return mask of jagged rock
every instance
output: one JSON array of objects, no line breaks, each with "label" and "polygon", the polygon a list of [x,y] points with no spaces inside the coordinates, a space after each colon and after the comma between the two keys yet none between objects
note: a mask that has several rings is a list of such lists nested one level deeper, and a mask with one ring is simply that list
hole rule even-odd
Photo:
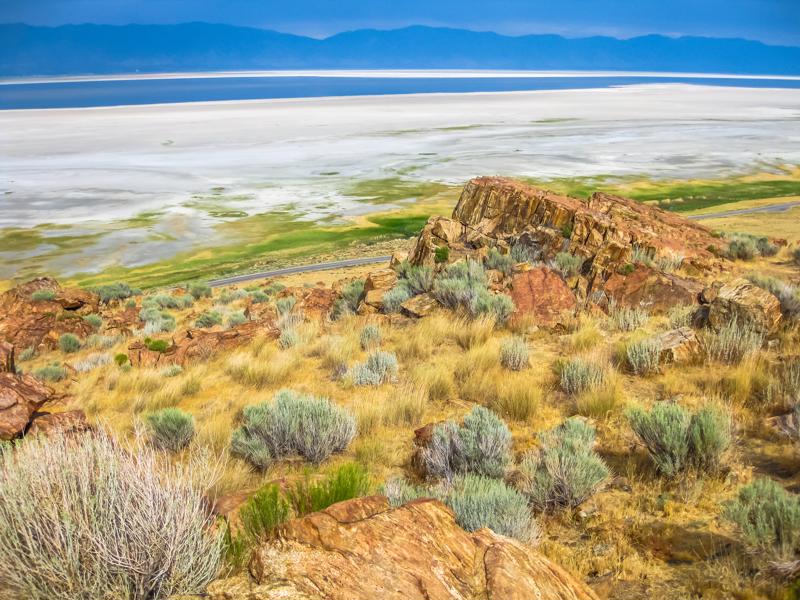
[{"label": "jagged rock", "polygon": [[152,367],[173,364],[186,365],[208,359],[223,351],[227,351],[246,344],[259,336],[268,339],[277,339],[280,333],[273,321],[251,321],[227,330],[217,331],[198,329],[187,330],[171,340],[171,344],[164,353],[151,350],[142,342],[137,340],[128,347],[128,358],[134,367]]},{"label": "jagged rock", "polygon": [[435,252],[438,247],[455,244],[464,233],[464,228],[458,221],[439,216],[434,216],[429,219],[419,236],[412,251],[408,254],[408,259],[412,264],[433,266],[435,260]]},{"label": "jagged rock", "polygon": [[[52,278],[38,278],[0,294],[0,339],[11,343],[18,348],[38,347],[42,345],[50,349],[55,349],[59,336],[65,333],[72,333],[82,338],[93,332],[92,326],[81,317],[98,310],[99,300],[97,295],[87,291],[78,289],[64,289]],[[37,291],[51,291],[54,299],[33,301],[30,296]]]},{"label": "jagged rock", "polygon": [[708,317],[708,324],[713,330],[717,331],[734,320],[740,323],[749,323],[758,330],[768,334],[776,331],[782,320],[780,300],[771,293],[741,278],[737,278],[725,284],[720,288],[717,296],[709,306]]},{"label": "jagged rock", "polygon": [[132,335],[133,331],[138,328],[143,324],[139,316],[140,309],[135,306],[133,307],[127,307],[120,311],[114,314],[105,316],[104,323],[106,331],[120,335],[127,336]]},{"label": "jagged rock", "polygon": [[44,404],[54,398],[54,391],[32,376],[27,374],[21,375],[3,371],[0,375],[0,440],[9,440],[19,436],[24,432],[34,413]]},{"label": "jagged rock", "polygon": [[81,410],[74,410],[57,413],[35,413],[27,430],[26,435],[43,435],[84,433],[93,430],[92,426],[87,422],[85,413]]},{"label": "jagged rock", "polygon": [[518,319],[527,316],[532,318],[537,325],[552,327],[558,324],[569,313],[575,310],[576,300],[575,295],[558,273],[552,269],[542,266],[515,275],[512,280],[511,297],[516,308],[512,319]]},{"label": "jagged rock", "polygon": [[409,254],[408,252],[396,251],[392,253],[390,260],[389,267],[396,270],[402,263],[408,260]]},{"label": "jagged rock", "polygon": [[672,330],[660,334],[656,337],[661,347],[660,362],[665,363],[690,364],[698,362],[701,358],[703,353],[702,347],[693,329],[689,327],[683,327]]},{"label": "jagged rock", "polygon": [[364,314],[367,312],[377,312],[383,309],[383,297],[385,293],[392,289],[397,281],[398,277],[396,272],[390,268],[384,268],[369,273],[365,281],[364,292],[364,296],[362,300],[362,305],[366,305],[375,311],[367,311],[359,309],[359,314]]},{"label": "jagged rock", "polygon": [[324,510],[290,522],[281,529],[276,539],[264,542],[256,549],[249,568],[253,578],[241,577],[213,582],[207,589],[210,600],[426,600],[471,600],[479,598],[494,598],[506,600],[596,600],[597,596],[586,586],[529,547],[484,529],[469,534],[457,526],[452,511],[438,501],[427,499],[417,500],[398,508],[391,508],[386,498],[377,496],[341,502]]},{"label": "jagged rock", "polygon": [[15,373],[16,370],[15,365],[14,346],[11,344],[6,342],[0,341],[0,372]]},{"label": "jagged rock", "polygon": [[407,300],[401,304],[401,312],[406,315],[417,318],[425,317],[435,310],[439,305],[438,301],[429,293],[418,295]]},{"label": "jagged rock", "polygon": [[645,308],[652,313],[664,313],[674,306],[679,305],[692,305],[697,303],[698,295],[703,288],[702,283],[672,274],[659,272],[643,264],[638,264],[630,274],[613,273],[603,285],[602,289],[609,302],[613,302],[620,306]]}]

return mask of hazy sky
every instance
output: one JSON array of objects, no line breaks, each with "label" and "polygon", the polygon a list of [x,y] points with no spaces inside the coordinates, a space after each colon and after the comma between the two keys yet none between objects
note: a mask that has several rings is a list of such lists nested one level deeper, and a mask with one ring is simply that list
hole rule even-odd
[{"label": "hazy sky", "polygon": [[393,28],[414,24],[455,27],[512,34],[557,33],[573,37],[598,34],[627,37],[649,33],[672,35],[703,35],[717,37],[741,37],[773,43],[800,45],[800,0],[343,0],[0,0],[0,22],[21,22],[44,25],[88,22],[110,24],[143,23],[173,23],[200,21],[252,26],[321,37],[342,31],[366,27]]}]

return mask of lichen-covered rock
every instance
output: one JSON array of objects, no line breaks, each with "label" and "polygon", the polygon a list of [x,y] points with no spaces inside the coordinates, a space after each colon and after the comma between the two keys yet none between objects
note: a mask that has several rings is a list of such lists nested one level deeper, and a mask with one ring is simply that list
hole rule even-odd
[{"label": "lichen-covered rock", "polygon": [[92,430],[92,426],[87,422],[85,413],[81,410],[74,410],[57,413],[35,413],[26,432],[26,435],[58,435],[84,433]]},{"label": "lichen-covered rock", "polygon": [[418,295],[407,300],[401,304],[401,309],[402,313],[408,316],[418,318],[424,317],[430,314],[440,306],[437,300],[429,293]]},{"label": "lichen-covered rock", "polygon": [[[312,288],[298,287],[288,287],[277,294],[277,298],[294,297],[296,301],[295,310],[302,311],[305,316],[311,319],[318,320],[322,320],[326,318],[339,294],[334,289],[317,286]],[[263,311],[268,311],[273,310],[268,305],[264,304],[254,306],[263,306],[262,315],[267,316]]]},{"label": "lichen-covered rock", "polygon": [[7,342],[0,341],[0,372],[14,373],[16,371],[15,364],[14,346]]},{"label": "lichen-covered rock", "polygon": [[703,283],[673,274],[660,272],[642,264],[638,264],[630,274],[616,273],[612,274],[602,286],[602,291],[609,303],[613,302],[618,305],[632,308],[641,307],[652,313],[665,313],[672,307],[682,305],[693,305],[697,303],[698,296],[703,288]]},{"label": "lichen-covered rock", "polygon": [[575,310],[577,303],[575,295],[558,273],[548,267],[536,267],[527,271],[516,274],[512,280],[511,297],[515,306],[515,312],[511,319],[519,319],[525,317],[532,318],[535,324],[547,327],[552,327],[557,325]]},{"label": "lichen-covered rock", "polygon": [[707,318],[709,326],[716,331],[733,321],[743,324],[748,323],[755,328],[764,333],[772,333],[776,331],[782,320],[780,300],[770,292],[759,287],[742,278],[737,278],[723,285],[718,291],[716,298],[710,303]]},{"label": "lichen-covered rock", "polygon": [[689,327],[682,327],[659,334],[656,338],[661,348],[660,361],[663,363],[692,364],[697,362],[702,358],[703,352],[702,347],[693,329]]},{"label": "lichen-covered rock", "polygon": [[[49,349],[55,349],[59,336],[65,333],[72,333],[82,338],[92,333],[94,328],[81,317],[98,310],[99,298],[96,294],[83,290],[62,288],[54,279],[44,277],[35,279],[0,294],[0,340],[6,341],[21,349],[43,345]],[[50,292],[52,299],[33,300],[33,295],[37,292]]]},{"label": "lichen-covered rock", "polygon": [[396,271],[390,268],[383,268],[369,273],[365,281],[364,292],[364,296],[362,300],[362,305],[366,305],[375,311],[365,310],[360,307],[359,314],[364,314],[370,312],[377,312],[383,309],[383,297],[386,292],[393,288],[398,278]]},{"label": "lichen-covered rock", "polygon": [[0,375],[0,440],[9,440],[19,436],[24,432],[30,421],[33,414],[44,404],[54,398],[54,391],[32,376],[3,372]]},{"label": "lichen-covered rock", "polygon": [[241,577],[213,582],[207,590],[211,600],[471,600],[479,598],[496,598],[506,600],[596,600],[596,595],[586,586],[529,547],[484,529],[470,534],[457,526],[452,511],[438,501],[427,499],[414,501],[398,508],[391,508],[386,498],[377,496],[341,502],[317,513],[291,521],[280,530],[277,539],[264,542],[256,549],[250,565],[251,578]]}]

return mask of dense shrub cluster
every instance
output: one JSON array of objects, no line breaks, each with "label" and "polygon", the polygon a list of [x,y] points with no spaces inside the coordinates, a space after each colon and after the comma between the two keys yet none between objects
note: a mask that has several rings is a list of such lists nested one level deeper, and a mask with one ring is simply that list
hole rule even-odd
[{"label": "dense shrub cluster", "polygon": [[51,382],[57,382],[63,380],[67,375],[66,369],[60,364],[56,362],[37,369],[34,373],[35,377],[41,380]]},{"label": "dense shrub cluster", "polygon": [[249,461],[258,468],[266,468],[272,460],[297,454],[317,465],[332,455],[345,449],[356,435],[356,420],[350,413],[324,398],[302,395],[290,390],[280,390],[272,401],[248,406],[243,410],[243,424],[233,432],[231,443],[233,452]]},{"label": "dense shrub cluster", "polygon": [[362,330],[360,334],[360,344],[363,350],[369,350],[380,345],[381,341],[381,335],[380,328],[374,324],[367,324]]},{"label": "dense shrub cluster", "polygon": [[578,274],[580,271],[584,261],[580,256],[573,255],[567,252],[559,252],[554,258],[554,267],[566,277],[570,277]]},{"label": "dense shrub cluster", "polygon": [[491,248],[484,260],[484,264],[487,269],[497,270],[502,272],[506,276],[511,276],[515,262],[513,258],[508,254],[502,254],[495,248]]},{"label": "dense shrub cluster", "polygon": [[55,299],[55,293],[51,290],[37,290],[31,294],[31,301],[51,301]]},{"label": "dense shrub cluster", "polygon": [[727,252],[728,257],[733,259],[750,260],[758,256],[762,256],[766,257],[773,256],[778,252],[778,247],[771,243],[766,236],[758,236],[742,233],[734,233],[729,236]]},{"label": "dense shrub cluster", "polygon": [[204,471],[164,461],[158,452],[141,445],[128,450],[103,434],[93,436],[30,438],[19,443],[14,452],[0,453],[0,560],[3,566],[0,600],[96,600],[100,598],[124,598],[132,600],[160,600],[172,596],[202,593],[216,574],[221,556],[221,538],[212,529],[213,518],[207,509],[200,481]]},{"label": "dense shrub cluster", "polygon": [[150,414],[146,417],[150,442],[157,448],[174,452],[180,450],[189,444],[195,433],[194,418],[189,414],[177,408],[166,408]]},{"label": "dense shrub cluster", "polygon": [[127,283],[117,282],[112,284],[104,285],[96,287],[93,291],[98,294],[101,300],[102,301],[107,303],[113,300],[118,300],[127,299],[132,296],[141,295],[141,290],[135,288],[131,288]]},{"label": "dense shrub cluster", "polygon": [[764,342],[764,334],[756,329],[748,322],[740,323],[734,320],[720,328],[718,332],[707,332],[703,337],[703,342],[707,355],[713,360],[729,364],[738,364],[746,357],[756,353],[762,346]]},{"label": "dense shrub cluster", "polygon": [[616,328],[622,331],[633,331],[645,325],[649,317],[648,312],[640,307],[631,308],[617,305],[616,303],[612,303],[610,307],[609,314],[612,321]]},{"label": "dense shrub cluster", "polygon": [[601,387],[607,379],[607,369],[603,366],[591,361],[579,357],[570,360],[560,365],[560,385],[563,391],[569,394],[574,395],[579,394],[591,389],[595,389]]},{"label": "dense shrub cluster", "polygon": [[500,363],[506,368],[515,371],[519,371],[529,366],[529,352],[527,343],[523,338],[515,336],[504,341],[500,349]]},{"label": "dense shrub cluster", "polygon": [[390,290],[384,294],[382,299],[384,312],[391,314],[399,312],[402,304],[413,296],[409,287],[404,280],[401,280]]},{"label": "dense shrub cluster", "polygon": [[173,295],[161,293],[147,298],[142,302],[142,307],[145,308],[154,306],[163,309],[174,309],[181,310],[193,306],[194,302],[194,298],[190,295],[173,296]]},{"label": "dense shrub cluster", "polygon": [[662,347],[658,338],[646,338],[641,340],[631,342],[626,345],[625,351],[626,365],[631,372],[637,375],[649,375],[657,373],[659,370],[660,358]]},{"label": "dense shrub cluster", "polygon": [[74,362],[72,366],[77,372],[87,372],[110,363],[112,358],[108,354],[100,353],[95,353],[88,356],[83,360]]},{"label": "dense shrub cluster", "polygon": [[677,305],[670,308],[667,315],[668,316],[670,328],[675,329],[688,326],[691,326],[694,315],[696,311],[696,307],[689,305]]},{"label": "dense shrub cluster", "polygon": [[380,385],[395,379],[399,368],[397,359],[395,353],[376,350],[370,353],[364,363],[357,363],[351,370],[351,377],[354,384],[359,386],[370,385]]},{"label": "dense shrub cluster", "polygon": [[65,333],[60,336],[58,340],[58,346],[61,351],[65,353],[74,353],[81,349],[81,342],[76,335],[69,333]]},{"label": "dense shrub cluster", "polygon": [[525,263],[534,264],[536,261],[536,257],[533,249],[520,243],[517,243],[512,246],[510,255],[514,263]]},{"label": "dense shrub cluster", "polygon": [[778,298],[781,304],[781,312],[786,318],[793,319],[800,318],[800,288],[773,277],[754,274],[750,274],[747,278],[755,285],[768,291]]},{"label": "dense shrub cluster", "polygon": [[210,286],[206,284],[202,283],[193,283],[189,285],[188,290],[189,294],[196,300],[199,300],[203,298],[208,298],[212,297],[212,290]]},{"label": "dense shrub cluster", "polygon": [[514,311],[514,305],[510,297],[503,294],[493,294],[488,290],[486,274],[482,265],[474,261],[466,260],[451,264],[445,270],[435,281],[433,292],[435,298],[443,305],[454,310],[459,309],[465,311],[472,318],[482,315],[492,316],[499,323],[504,323]]},{"label": "dense shrub cluster", "polygon": [[175,318],[170,314],[161,310],[158,306],[153,305],[149,305],[145,302],[139,314],[140,319],[145,322],[144,333],[149,334],[171,331],[175,328],[176,324]]},{"label": "dense shrub cluster", "polygon": [[228,315],[227,320],[227,325],[229,328],[233,328],[243,324],[248,321],[247,317],[243,311],[234,311]]},{"label": "dense shrub cluster", "polygon": [[241,289],[235,289],[231,290],[226,288],[222,292],[217,300],[218,304],[227,305],[238,300],[248,297],[248,291]]},{"label": "dense shrub cluster", "polygon": [[510,460],[511,434],[505,423],[490,410],[481,406],[476,406],[465,416],[461,425],[451,421],[435,425],[430,443],[422,452],[421,459],[428,477],[451,479],[457,474],[471,473],[488,477],[501,478]]},{"label": "dense shrub cluster", "polygon": [[342,290],[341,297],[337,298],[332,307],[331,312],[331,319],[337,320],[347,315],[355,314],[359,304],[360,299],[363,294],[365,282],[362,280],[356,280],[346,285]]},{"label": "dense shrub cluster", "polygon": [[723,515],[737,526],[746,543],[754,548],[782,558],[792,558],[800,548],[800,498],[796,495],[788,492],[772,479],[760,478],[740,489],[738,497],[727,504]]},{"label": "dense shrub cluster", "polygon": [[221,324],[223,317],[218,311],[211,311],[205,311],[199,315],[195,322],[196,327],[201,328],[209,328]]},{"label": "dense shrub cluster", "polygon": [[83,317],[83,320],[89,324],[93,329],[98,330],[102,327],[103,321],[102,317],[98,314],[90,314]]},{"label": "dense shrub cluster", "polygon": [[663,402],[655,405],[649,412],[637,407],[628,412],[628,419],[634,432],[647,449],[650,456],[659,471],[667,477],[675,477],[691,466],[703,472],[713,473],[718,470],[724,453],[731,443],[731,425],[729,416],[717,408],[705,407],[693,415],[677,404]]},{"label": "dense shrub cluster", "polygon": [[578,418],[573,418],[540,436],[541,446],[538,450],[527,453],[521,462],[520,469],[522,480],[520,487],[535,508],[541,510],[548,510],[577,507],[600,489],[609,476],[609,469],[593,449],[595,438],[595,428]]}]

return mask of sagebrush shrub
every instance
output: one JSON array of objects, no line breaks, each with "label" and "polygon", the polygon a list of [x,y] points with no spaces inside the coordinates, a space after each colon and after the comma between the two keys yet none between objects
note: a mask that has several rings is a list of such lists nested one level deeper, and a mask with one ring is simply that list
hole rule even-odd
[{"label": "sagebrush shrub", "polygon": [[30,297],[32,301],[51,301],[55,299],[55,292],[51,290],[38,290],[33,292]]},{"label": "sagebrush shrub", "polygon": [[360,345],[365,351],[380,345],[381,341],[381,335],[380,328],[374,324],[367,324],[362,330],[360,334]]},{"label": "sagebrush shrub", "polygon": [[341,296],[335,300],[331,310],[331,319],[337,320],[347,315],[355,314],[358,308],[360,300],[363,294],[365,282],[362,280],[356,280],[348,284],[342,289]]},{"label": "sagebrush shrub", "polygon": [[484,264],[487,269],[497,270],[502,272],[506,276],[511,276],[515,262],[509,254],[502,254],[495,248],[491,248],[484,260]]},{"label": "sagebrush shrub", "polygon": [[140,289],[131,288],[128,284],[121,282],[117,282],[112,284],[104,285],[96,287],[93,291],[99,295],[101,301],[107,303],[113,300],[118,300],[127,299],[133,296],[142,294]]},{"label": "sagebrush shrub", "polygon": [[278,459],[291,455],[300,455],[315,464],[321,463],[332,454],[342,452],[356,435],[356,420],[352,414],[337,406],[327,399],[305,395],[289,390],[280,390],[272,401],[248,406],[243,409],[243,424],[233,432],[231,443],[233,452],[246,459],[259,468],[265,468],[272,459]]},{"label": "sagebrush shrub", "polygon": [[781,311],[784,316],[789,319],[797,319],[800,315],[800,288],[773,277],[750,274],[747,277],[750,282],[757,286],[770,292],[779,299],[781,306]]},{"label": "sagebrush shrub", "polygon": [[637,375],[650,375],[659,372],[660,358],[662,347],[661,342],[656,338],[648,338],[631,342],[626,347],[626,363],[631,372]]},{"label": "sagebrush shrub", "polygon": [[102,317],[98,314],[90,314],[83,317],[83,320],[89,324],[93,329],[98,330],[100,329],[103,323]]},{"label": "sagebrush shrub", "polygon": [[740,489],[737,498],[726,505],[723,514],[729,520],[737,526],[746,543],[754,548],[782,558],[792,558],[800,547],[800,498],[796,495],[788,492],[776,482],[767,478],[759,478]]},{"label": "sagebrush shrub", "polygon": [[382,299],[384,312],[390,314],[396,313],[400,311],[401,305],[413,295],[409,286],[404,280],[401,280],[390,290],[385,293]]},{"label": "sagebrush shrub", "polygon": [[212,529],[214,518],[207,508],[201,478],[216,476],[194,460],[189,466],[165,460],[160,453],[140,444],[130,449],[102,433],[96,435],[35,437],[18,443],[14,452],[0,453],[0,559],[3,565],[0,600],[96,600],[102,598],[125,598],[131,600],[160,600],[171,596],[199,594],[216,575],[221,557],[221,536]]},{"label": "sagebrush shrub", "polygon": [[451,421],[435,425],[430,443],[421,453],[421,459],[428,477],[451,479],[456,474],[470,473],[492,477],[501,477],[510,461],[511,434],[506,424],[490,410],[481,406],[476,406],[465,416],[461,425]]},{"label": "sagebrush shrub", "polygon": [[[183,368],[179,365],[175,364],[164,367],[160,372],[160,375],[163,377],[169,378],[177,376],[183,373]],[[127,356],[124,361],[122,362],[127,362]]]},{"label": "sagebrush shrub", "polygon": [[296,298],[293,296],[286,296],[288,297],[281,298],[276,301],[276,308],[278,315],[285,315],[291,312],[294,308],[296,304]]},{"label": "sagebrush shrub", "polygon": [[520,243],[517,243],[512,246],[510,255],[514,263],[525,263],[534,264],[536,261],[535,250]]},{"label": "sagebrush shrub", "polygon": [[419,265],[421,266],[409,266],[402,270],[402,280],[408,288],[412,295],[417,295],[429,292],[433,289],[434,281],[434,273],[431,267]]},{"label": "sagebrush shrub", "polygon": [[502,343],[500,350],[500,359],[501,365],[510,370],[519,371],[529,366],[529,352],[527,343],[523,338],[517,337],[512,337]]},{"label": "sagebrush shrub", "polygon": [[190,295],[173,296],[169,294],[158,294],[148,298],[143,302],[143,306],[150,304],[156,305],[160,308],[164,309],[168,308],[175,309],[184,309],[193,306],[194,302],[194,298]]},{"label": "sagebrush shrub", "polygon": [[669,309],[668,314],[669,324],[672,329],[677,329],[683,327],[690,326],[697,308],[691,305],[676,305]]},{"label": "sagebrush shrub", "polygon": [[35,377],[44,381],[53,382],[57,382],[63,380],[67,375],[66,369],[60,363],[52,363],[52,364],[42,367],[33,372]]},{"label": "sagebrush shrub", "polygon": [[300,341],[300,337],[295,328],[284,328],[281,332],[278,339],[278,344],[281,349],[287,349],[297,345]]},{"label": "sagebrush shrub", "polygon": [[603,366],[582,358],[574,358],[561,365],[560,370],[560,385],[563,391],[572,395],[579,394],[588,390],[602,386],[607,377],[607,369]]},{"label": "sagebrush shrub", "polygon": [[541,447],[536,451],[527,452],[520,465],[521,490],[529,499],[532,505],[539,510],[549,510],[577,507],[601,489],[611,473],[603,460],[594,452],[595,431],[594,427],[577,418],[572,418],[555,428],[540,435]]},{"label": "sagebrush shrub", "polygon": [[223,305],[226,305],[241,299],[248,297],[248,291],[241,289],[233,289],[235,290],[224,289],[218,298],[218,302]]},{"label": "sagebrush shrub", "polygon": [[366,469],[358,463],[347,463],[340,466],[331,474],[318,483],[311,482],[308,477],[298,482],[289,493],[289,497],[296,514],[301,516],[322,510],[336,503],[366,495],[370,488],[370,478]]},{"label": "sagebrush shrub", "polygon": [[645,325],[649,317],[648,312],[642,308],[638,307],[633,308],[620,306],[615,303],[611,304],[609,313],[612,321],[617,328],[622,331],[633,331]]},{"label": "sagebrush shrub", "polygon": [[79,372],[87,372],[110,363],[112,358],[108,354],[100,353],[96,353],[88,356],[83,360],[77,361],[72,365],[75,370]]},{"label": "sagebrush shrub", "polygon": [[209,328],[218,325],[222,324],[222,316],[219,312],[215,311],[206,311],[201,313],[196,320],[195,325],[199,328]]},{"label": "sagebrush shrub", "polygon": [[740,323],[734,320],[720,328],[718,332],[707,332],[702,338],[704,347],[709,357],[713,360],[729,364],[738,364],[747,357],[759,351],[764,342],[765,336],[748,322]]},{"label": "sagebrush shrub", "polygon": [[567,252],[559,252],[554,258],[554,266],[566,277],[570,277],[578,274],[582,267],[584,260],[579,256],[574,255]]},{"label": "sagebrush shrub", "polygon": [[81,349],[81,342],[76,335],[69,333],[65,333],[60,336],[58,340],[58,346],[61,351],[65,353],[74,353]]},{"label": "sagebrush shrub", "polygon": [[212,295],[212,290],[210,286],[206,284],[200,283],[194,283],[189,285],[188,290],[189,293],[195,300],[199,300],[206,297],[210,298]]},{"label": "sagebrush shrub", "polygon": [[493,294],[488,290],[486,275],[483,267],[480,263],[470,260],[450,264],[436,281],[433,290],[434,297],[443,305],[453,310],[461,309],[473,318],[484,315],[493,317],[498,323],[504,323],[511,315],[515,308],[513,302],[510,297],[503,294]]},{"label": "sagebrush shrub", "polygon": [[704,407],[693,415],[677,404],[663,402],[655,405],[649,412],[637,407],[628,411],[628,420],[634,432],[646,448],[658,471],[668,477],[675,477],[691,465],[701,471],[712,473],[719,468],[724,453],[731,443],[730,418],[720,410],[713,407]]},{"label": "sagebrush shrub", "polygon": [[177,408],[166,408],[150,414],[146,417],[150,441],[156,448],[176,452],[186,447],[194,437],[195,431],[194,418],[189,414]]},{"label": "sagebrush shrub", "polygon": [[355,385],[379,385],[394,380],[398,372],[398,362],[395,354],[391,352],[386,352],[377,350],[370,353],[364,363],[357,363],[351,370],[351,376],[352,380]]},{"label": "sagebrush shrub", "polygon": [[249,321],[243,311],[237,311],[229,314],[227,321],[228,327],[236,327],[243,324]]},{"label": "sagebrush shrub", "polygon": [[251,300],[252,304],[258,304],[265,303],[269,301],[269,296],[262,290],[257,289],[248,292],[249,296]]}]

